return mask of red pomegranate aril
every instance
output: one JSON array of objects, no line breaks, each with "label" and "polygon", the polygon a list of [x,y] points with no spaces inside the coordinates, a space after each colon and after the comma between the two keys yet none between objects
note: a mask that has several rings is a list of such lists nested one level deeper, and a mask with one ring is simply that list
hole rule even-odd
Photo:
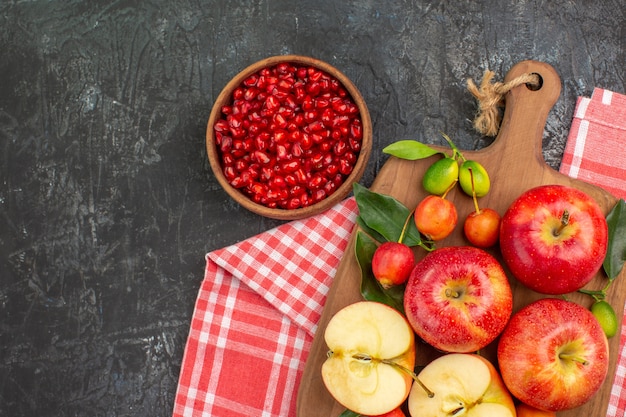
[{"label": "red pomegranate aril", "polygon": [[310,134],[302,132],[300,140],[300,144],[303,150],[307,150],[311,148],[312,147],[314,143]]},{"label": "red pomegranate aril", "polygon": [[330,152],[333,146],[333,144],[327,141],[323,141],[323,142],[319,144],[319,150],[325,153]]},{"label": "red pomegranate aril", "polygon": [[250,87],[255,86],[259,78],[259,75],[255,74],[252,74],[243,81],[243,85]]},{"label": "red pomegranate aril", "polygon": [[340,173],[344,175],[349,175],[352,171],[353,167],[354,166],[345,159],[341,159],[340,162],[340,170],[339,168]]},{"label": "red pomegranate aril", "polygon": [[315,107],[319,109],[327,108],[330,104],[330,100],[326,98],[319,98],[315,100]]},{"label": "red pomegranate aril", "polygon": [[333,118],[331,126],[334,128],[336,128],[349,125],[351,120],[349,116],[347,115],[342,114],[337,116]]},{"label": "red pomegranate aril", "polygon": [[323,188],[327,195],[329,195],[333,193],[337,188],[338,187],[334,182],[329,180],[330,181],[327,181]]},{"label": "red pomegranate aril", "polygon": [[301,186],[303,185],[296,184],[289,189],[289,194],[292,196],[299,196],[302,194],[307,192],[305,187]]},{"label": "red pomegranate aril", "polygon": [[359,140],[352,138],[350,138],[348,142],[351,150],[357,153],[360,152],[362,144],[363,143]]},{"label": "red pomegranate aril", "polygon": [[274,179],[274,173],[273,169],[267,166],[265,166],[261,168],[259,179],[262,181],[267,182],[269,182],[273,177]]},{"label": "red pomegranate aril", "polygon": [[312,198],[314,202],[318,202],[322,200],[327,197],[325,190],[323,189],[318,189],[314,191],[312,195]]},{"label": "red pomegranate aril", "polygon": [[241,87],[235,88],[232,95],[234,101],[242,99],[245,92],[245,89]]},{"label": "red pomegranate aril", "polygon": [[217,132],[229,132],[229,127],[230,129],[229,122],[228,124],[227,120],[221,119],[219,120],[218,120],[214,126],[214,131]]},{"label": "red pomegranate aril", "polygon": [[293,187],[298,186],[299,183],[295,175],[291,174],[286,174],[288,175],[284,175],[285,183],[289,186],[293,188]]},{"label": "red pomegranate aril", "polygon": [[323,185],[325,184],[326,180],[322,175],[319,174],[315,174],[307,184],[309,188],[314,190],[319,188]]},{"label": "red pomegranate aril", "polygon": [[236,172],[237,172],[233,166],[231,165],[224,167],[223,172],[226,179],[226,180],[230,182],[231,181],[236,177]]},{"label": "red pomegranate aril", "polygon": [[356,163],[357,159],[357,157],[355,153],[351,152],[346,152],[346,154],[342,157],[347,160],[347,161],[350,165],[354,165]]},{"label": "red pomegranate aril", "polygon": [[325,108],[322,112],[322,113],[320,117],[321,122],[326,126],[331,127],[333,127],[333,123],[334,121],[335,115],[334,111],[330,108]]},{"label": "red pomegranate aril", "polygon": [[279,176],[273,176],[270,181],[268,181],[270,187],[275,189],[280,188],[286,188],[287,184],[284,178],[285,177]]},{"label": "red pomegranate aril", "polygon": [[271,95],[269,95],[265,100],[265,102],[264,109],[271,114],[277,110],[280,106],[280,102],[275,96]]},{"label": "red pomegranate aril", "polygon": [[241,172],[245,170],[249,167],[249,165],[245,160],[241,159],[237,159],[234,164],[234,168],[237,172]]},{"label": "red pomegranate aril", "polygon": [[265,165],[269,163],[270,162],[270,158],[265,152],[258,150],[257,150],[253,152],[253,159],[260,163],[261,164]]},{"label": "red pomegranate aril", "polygon": [[222,139],[220,145],[220,150],[223,154],[227,153],[231,151],[233,147],[233,141],[232,137],[228,136],[222,136]]},{"label": "red pomegranate aril", "polygon": [[307,175],[303,168],[300,167],[293,172],[297,181],[297,183],[301,184],[305,184],[307,181],[308,180]]},{"label": "red pomegranate aril", "polygon": [[339,173],[335,175],[332,180],[334,184],[338,187],[342,185],[345,178],[341,173]]},{"label": "red pomegranate aril", "polygon": [[350,126],[350,134],[353,138],[358,139],[362,139],[362,126],[361,124],[356,122],[357,121],[353,121]]},{"label": "red pomegranate aril", "polygon": [[336,163],[332,162],[326,166],[325,171],[324,171],[327,177],[330,178],[332,177],[339,172],[339,165]]},{"label": "red pomegranate aril", "polygon": [[258,182],[254,182],[253,184],[252,182],[248,188],[250,192],[254,195],[262,196],[266,196],[266,195],[268,191],[268,187],[267,186],[263,184]]},{"label": "red pomegranate aril", "polygon": [[292,210],[299,208],[301,205],[300,199],[295,197],[290,199],[289,199],[287,204],[286,207],[287,209]]},{"label": "red pomegranate aril", "polygon": [[276,130],[274,133],[274,140],[278,143],[285,143],[287,142],[289,137],[289,133],[285,130]]},{"label": "red pomegranate aril", "polygon": [[307,72],[308,79],[312,82],[316,82],[320,80],[320,79],[323,75],[322,71],[319,70],[313,67],[308,67]]},{"label": "red pomegranate aril", "polygon": [[309,110],[304,113],[304,122],[308,123],[319,122],[318,119],[318,115],[316,111],[314,110]]},{"label": "red pomegranate aril", "polygon": [[295,158],[301,158],[304,153],[304,151],[301,146],[299,142],[294,142],[291,148],[291,155]]},{"label": "red pomegranate aril", "polygon": [[288,123],[285,117],[281,113],[277,113],[273,116],[273,120],[276,125],[279,129],[286,129],[288,124]]},{"label": "red pomegranate aril", "polygon": [[320,132],[324,130],[325,128],[324,124],[322,121],[318,120],[314,120],[308,125],[310,133],[311,132]]},{"label": "red pomegranate aril", "polygon": [[348,148],[348,144],[344,141],[337,141],[333,147],[333,153],[338,156],[344,155]]},{"label": "red pomegranate aril", "polygon": [[321,91],[322,89],[320,83],[316,82],[314,82],[307,85],[305,88],[308,94],[314,96],[318,95]]},{"label": "red pomegranate aril", "polygon": [[281,166],[282,171],[290,173],[295,173],[300,167],[300,162],[297,160],[289,160],[282,163]]},{"label": "red pomegranate aril", "polygon": [[307,95],[303,98],[301,106],[304,111],[309,111],[314,110],[315,106],[314,102],[311,96],[307,94],[305,94]]},{"label": "red pomegranate aril", "polygon": [[312,204],[312,200],[311,199],[307,193],[305,193],[300,195],[300,199],[301,205],[302,207],[306,207]]}]

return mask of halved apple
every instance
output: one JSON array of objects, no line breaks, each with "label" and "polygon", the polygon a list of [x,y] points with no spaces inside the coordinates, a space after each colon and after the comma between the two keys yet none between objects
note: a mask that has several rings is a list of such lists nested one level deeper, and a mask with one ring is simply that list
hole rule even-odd
[{"label": "halved apple", "polygon": [[403,315],[396,310],[386,305],[371,301],[362,301],[347,306],[336,313],[328,323],[324,335],[326,343],[329,348],[328,359],[323,363],[321,372],[324,383],[331,395],[341,404],[350,410],[363,415],[378,415],[386,413],[401,405],[408,396],[413,381],[412,374],[415,362],[415,343],[413,330]]},{"label": "halved apple", "polygon": [[475,417],[515,417],[516,413],[514,403],[500,376],[495,368],[489,361],[478,355],[466,353],[455,353],[442,356],[432,361],[419,373],[418,377],[435,395],[429,396],[418,384],[414,385],[409,395],[408,408],[412,417],[448,417],[452,416]]}]

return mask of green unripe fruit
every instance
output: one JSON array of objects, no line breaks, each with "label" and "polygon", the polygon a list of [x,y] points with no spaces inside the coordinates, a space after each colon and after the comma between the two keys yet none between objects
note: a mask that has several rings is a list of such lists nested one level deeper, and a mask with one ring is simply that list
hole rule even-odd
[{"label": "green unripe fruit", "polygon": [[483,197],[490,191],[490,179],[488,173],[482,165],[476,161],[466,160],[462,164],[459,170],[459,183],[464,192],[470,196],[472,196],[472,177],[473,175],[474,189],[477,197]]},{"label": "green unripe fruit", "polygon": [[431,165],[424,174],[422,182],[424,189],[429,193],[435,195],[442,195],[451,187],[454,182],[458,180],[459,172],[459,167],[457,162],[455,159],[448,157],[444,157]]},{"label": "green unripe fruit", "polygon": [[605,301],[597,301],[592,305],[591,310],[592,314],[596,317],[607,337],[608,338],[613,337],[617,333],[618,327],[618,322],[615,311],[609,303]]}]

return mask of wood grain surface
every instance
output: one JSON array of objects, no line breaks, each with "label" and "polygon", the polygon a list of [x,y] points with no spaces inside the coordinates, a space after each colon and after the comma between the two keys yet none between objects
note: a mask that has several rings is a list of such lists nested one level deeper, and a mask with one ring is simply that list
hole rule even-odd
[{"label": "wood grain surface", "polygon": [[[545,163],[542,153],[542,138],[547,116],[559,97],[561,89],[561,79],[550,65],[535,61],[522,61],[514,66],[507,74],[505,82],[525,73],[538,73],[544,82],[539,90],[534,91],[523,85],[515,88],[507,94],[504,117],[497,139],[488,147],[478,151],[463,151],[466,158],[477,160],[485,166],[492,180],[491,192],[479,201],[480,206],[494,208],[502,215],[508,206],[525,190],[544,184],[559,184],[572,186],[582,190],[594,198],[606,213],[615,205],[616,198],[602,189],[560,174]],[[297,417],[336,416],[346,410],[328,394],[321,378],[320,369],[326,357],[327,347],[323,339],[324,330],[331,316],[344,306],[360,300],[360,270],[354,255],[355,230],[344,256],[340,263],[323,312],[317,334],[313,343],[298,393]],[[421,176],[436,157],[418,161],[407,161],[391,157],[385,164],[371,187],[373,191],[393,196],[411,209],[426,195],[421,188]],[[619,337],[609,339],[610,351],[610,372],[600,391],[586,404],[576,409],[559,413],[559,417],[571,417],[583,415],[604,415],[607,409],[618,355]],[[514,311],[531,302],[544,296],[527,289],[516,281],[507,269],[514,297]],[[614,307],[619,318],[623,316],[626,281],[622,273],[608,291],[607,299]],[[461,192],[458,188],[448,196],[458,208],[460,223],[473,209],[472,200]],[[431,347],[418,341],[416,365],[424,365],[440,354]],[[462,227],[457,227],[455,232],[437,246],[467,245],[462,233]],[[600,271],[592,282],[584,288],[601,289],[607,280]],[[589,307],[593,299],[573,292],[566,297]],[[495,363],[496,341],[481,352]],[[489,251],[502,262],[498,248]],[[416,249],[416,255],[419,260],[425,255],[425,251]]]}]

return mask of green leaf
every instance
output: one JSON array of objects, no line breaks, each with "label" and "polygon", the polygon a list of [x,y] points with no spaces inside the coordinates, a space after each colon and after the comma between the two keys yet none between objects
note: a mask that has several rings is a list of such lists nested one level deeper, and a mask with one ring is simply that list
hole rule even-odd
[{"label": "green leaf", "polygon": [[338,416],[341,417],[361,417],[362,415],[358,413],[356,413],[350,410],[346,409],[343,413]]},{"label": "green leaf", "polygon": [[[354,194],[359,210],[358,223],[364,226],[364,230],[373,232],[368,234],[385,239],[380,241],[391,241],[398,242],[400,238],[405,223],[412,213],[409,209],[393,197],[373,192],[356,182],[353,187]],[[413,246],[422,245],[421,237],[413,221],[409,220],[402,242],[409,246]]]},{"label": "green leaf", "polygon": [[413,160],[423,159],[442,152],[420,142],[413,140],[400,140],[389,145],[383,149],[383,152],[397,157],[402,159]]},{"label": "green leaf", "polygon": [[390,306],[404,314],[403,299],[405,285],[394,286],[386,290],[381,286],[372,273],[372,257],[378,245],[373,239],[361,231],[358,231],[355,243],[355,252],[358,263],[361,270],[361,295],[366,300],[379,302]]},{"label": "green leaf", "polygon": [[606,256],[604,260],[603,267],[608,277],[612,282],[620,273],[626,260],[626,202],[621,198],[606,217],[609,232],[608,241],[608,247]]}]

